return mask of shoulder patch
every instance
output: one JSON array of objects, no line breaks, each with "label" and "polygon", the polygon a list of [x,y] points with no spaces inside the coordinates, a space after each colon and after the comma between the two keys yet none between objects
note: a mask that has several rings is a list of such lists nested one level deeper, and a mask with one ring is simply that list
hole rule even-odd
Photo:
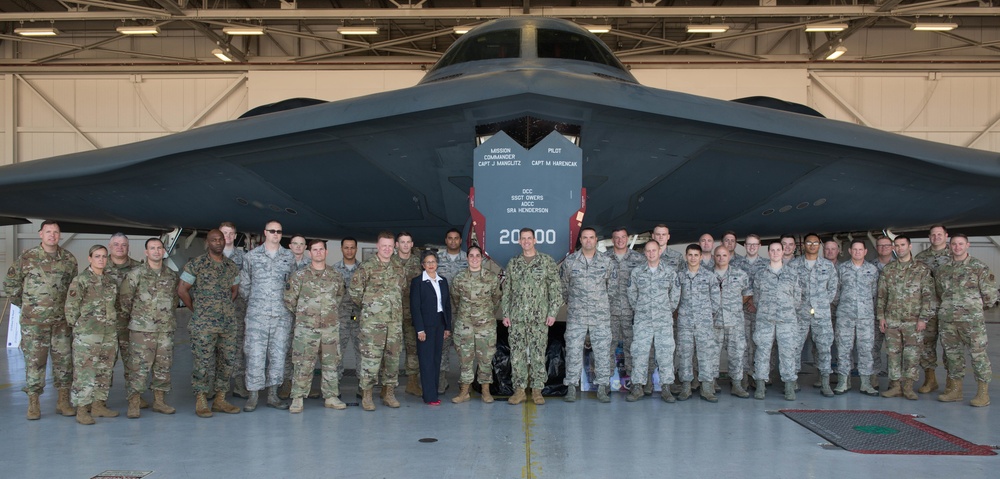
[{"label": "shoulder patch", "polygon": [[77,292],[75,289],[69,291],[69,295],[72,297],[75,297]]}]

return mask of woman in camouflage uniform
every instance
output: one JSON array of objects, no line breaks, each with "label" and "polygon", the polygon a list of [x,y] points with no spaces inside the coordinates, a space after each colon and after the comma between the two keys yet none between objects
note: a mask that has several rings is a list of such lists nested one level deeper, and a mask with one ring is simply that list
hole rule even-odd
[{"label": "woman in camouflage uniform", "polygon": [[495,313],[501,297],[500,281],[497,275],[482,268],[483,255],[482,250],[474,245],[467,250],[469,268],[456,275],[451,286],[451,296],[455,313],[454,338],[460,361],[460,392],[451,402],[458,403],[470,400],[469,388],[479,365],[478,381],[482,387],[482,401],[491,404],[493,399],[490,393],[490,385],[492,381],[492,360],[496,350],[496,337],[497,329]]}]

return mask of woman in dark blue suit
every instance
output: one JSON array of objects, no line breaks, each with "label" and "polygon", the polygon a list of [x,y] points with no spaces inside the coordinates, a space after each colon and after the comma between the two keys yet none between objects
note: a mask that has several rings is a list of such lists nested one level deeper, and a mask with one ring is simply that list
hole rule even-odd
[{"label": "woman in dark blue suit", "polygon": [[451,333],[452,311],[448,283],[446,279],[437,274],[437,257],[434,252],[426,251],[422,254],[421,263],[424,270],[422,274],[413,278],[410,287],[410,308],[413,324],[418,338],[417,347],[421,384],[425,403],[435,406],[440,405],[437,393],[443,342]]}]

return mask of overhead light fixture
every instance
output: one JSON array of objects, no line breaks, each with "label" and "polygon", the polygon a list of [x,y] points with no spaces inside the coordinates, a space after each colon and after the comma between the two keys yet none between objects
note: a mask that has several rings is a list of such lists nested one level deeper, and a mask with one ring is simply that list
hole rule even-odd
[{"label": "overhead light fixture", "polygon": [[913,31],[949,31],[954,29],[958,27],[957,23],[946,22],[940,23],[932,23],[929,22],[925,23],[915,23],[910,26]]},{"label": "overhead light fixture", "polygon": [[613,27],[610,25],[584,25],[584,28],[593,34],[598,34],[609,33]]},{"label": "overhead light fixture", "polygon": [[471,30],[472,27],[468,26],[456,26],[454,27],[453,28],[453,32],[458,35],[463,35],[467,33]]},{"label": "overhead light fixture", "polygon": [[375,35],[379,33],[379,28],[375,26],[342,26],[337,28],[337,32],[342,35]]},{"label": "overhead light fixture", "polygon": [[56,36],[60,34],[59,30],[53,27],[45,27],[43,28],[15,28],[14,33],[18,35],[25,36]]},{"label": "overhead light fixture", "polygon": [[728,31],[729,27],[728,25],[716,24],[702,24],[700,25],[687,25],[686,28],[687,33],[724,33]]},{"label": "overhead light fixture", "polygon": [[258,26],[233,26],[229,27],[224,27],[223,32],[228,35],[234,36],[239,35],[263,35],[265,30],[264,27]]},{"label": "overhead light fixture", "polygon": [[160,28],[157,26],[121,26],[116,29],[119,34],[128,35],[156,35],[160,33]]},{"label": "overhead light fixture", "polygon": [[850,26],[845,23],[823,23],[821,24],[814,24],[806,26],[805,31],[808,32],[839,32],[846,29]]},{"label": "overhead light fixture", "polygon": [[843,46],[839,46],[831,52],[826,58],[826,60],[834,60],[840,57],[847,52],[847,48]]},{"label": "overhead light fixture", "polygon": [[216,48],[212,50],[212,54],[220,60],[224,62],[232,62],[233,60],[224,50]]}]

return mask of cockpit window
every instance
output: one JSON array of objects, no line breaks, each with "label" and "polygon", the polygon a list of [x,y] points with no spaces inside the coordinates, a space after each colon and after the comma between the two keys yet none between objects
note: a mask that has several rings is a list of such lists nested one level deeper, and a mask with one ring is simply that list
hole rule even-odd
[{"label": "cockpit window", "polygon": [[487,32],[465,40],[461,44],[454,48],[439,60],[436,68],[441,68],[455,64],[481,60],[516,58],[520,56],[520,30],[516,29]]},{"label": "cockpit window", "polygon": [[553,58],[577,60],[607,65],[618,69],[622,69],[620,62],[604,45],[599,45],[596,40],[577,33],[559,30],[539,29],[537,34],[538,44],[538,58]]}]

